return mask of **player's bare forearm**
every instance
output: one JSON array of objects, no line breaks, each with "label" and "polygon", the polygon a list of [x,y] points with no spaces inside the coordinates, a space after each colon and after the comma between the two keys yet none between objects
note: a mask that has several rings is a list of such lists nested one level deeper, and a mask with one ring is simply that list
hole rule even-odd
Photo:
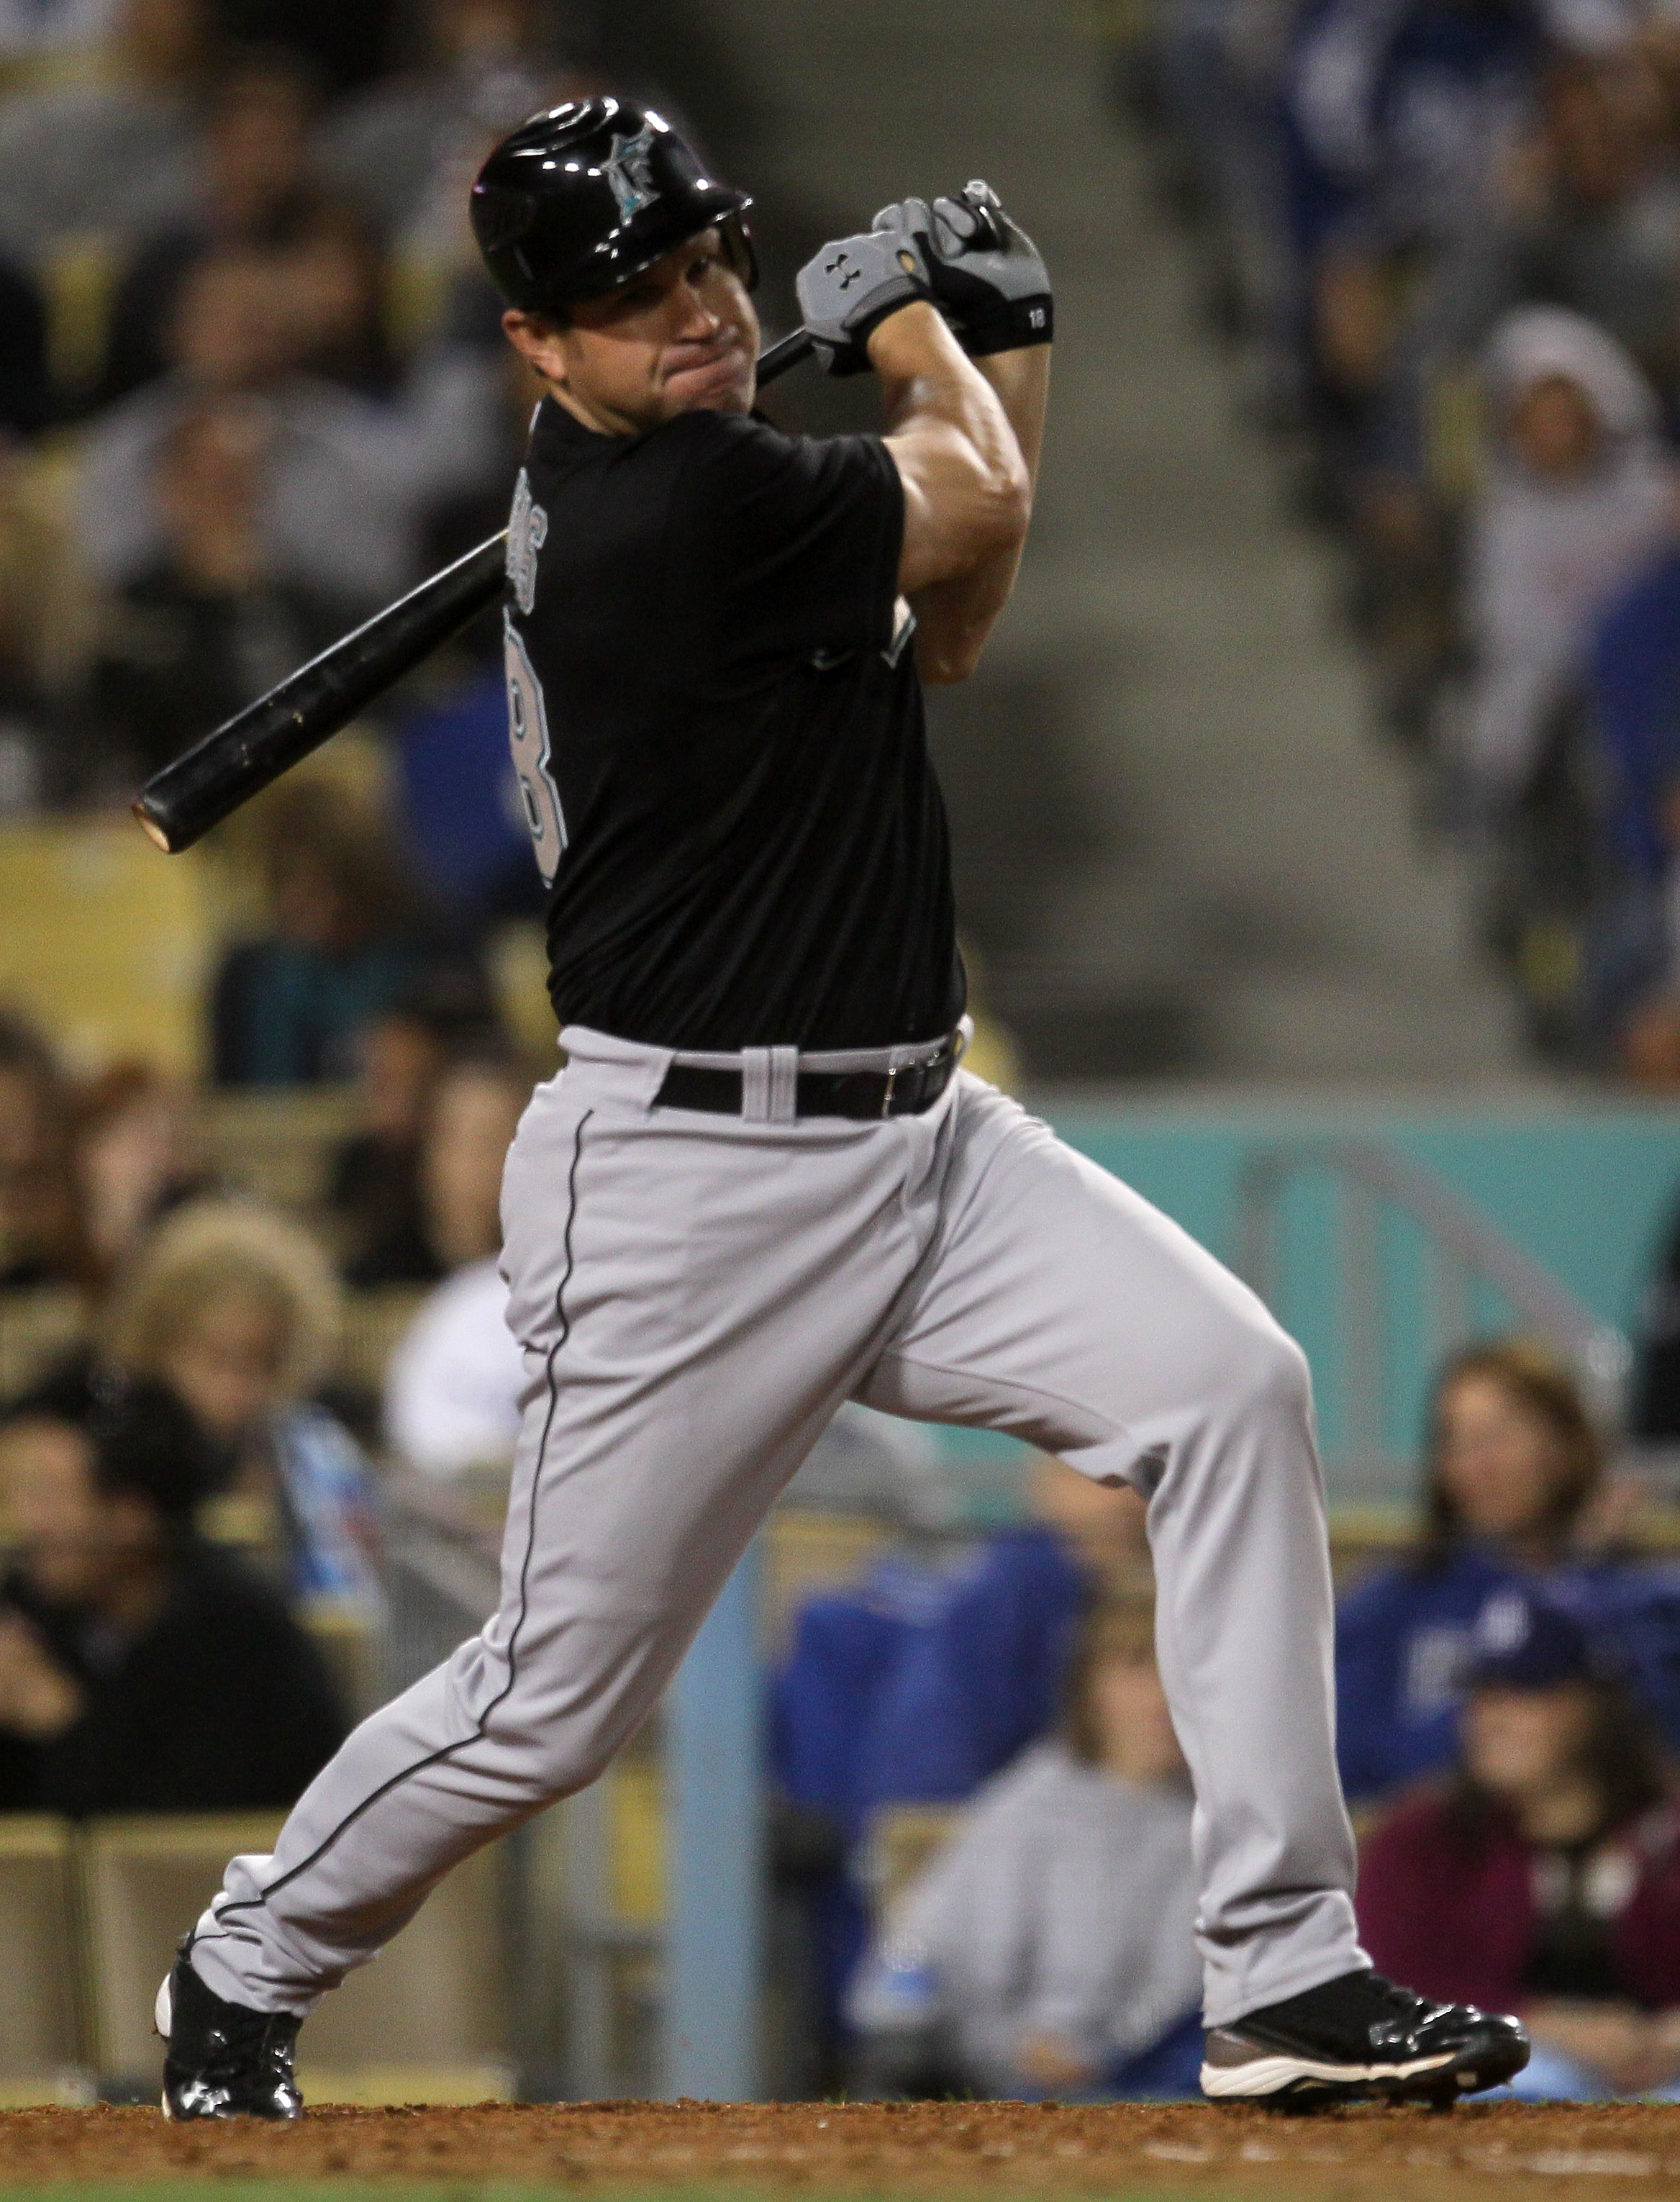
[{"label": "player's bare forearm", "polygon": [[904,536],[898,576],[900,587],[913,602],[932,586],[971,577],[1004,554],[1017,553],[1031,515],[1031,480],[1007,412],[993,383],[966,357],[934,308],[919,301],[881,322],[868,339],[871,360],[882,383],[886,415],[886,444],[901,477],[904,496]]},{"label": "player's bare forearm", "polygon": [[996,353],[971,362],[996,392],[1009,421],[1033,486],[1036,491],[1047,410],[1052,347],[1046,344]]},{"label": "player's bare forearm", "polygon": [[[928,585],[910,599],[917,619],[916,645],[918,667],[925,681],[946,684],[964,679],[974,670],[985,644],[1013,590],[1025,544],[1025,531],[966,574]],[[990,356],[971,362],[997,394],[1015,437],[1032,491],[1036,491],[1048,398],[1050,347],[1037,345]]]}]

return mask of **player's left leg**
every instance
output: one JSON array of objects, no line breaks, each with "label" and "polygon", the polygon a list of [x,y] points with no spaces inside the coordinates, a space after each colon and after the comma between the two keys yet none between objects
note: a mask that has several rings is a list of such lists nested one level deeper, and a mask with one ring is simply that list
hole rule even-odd
[{"label": "player's left leg", "polygon": [[568,1027],[567,1069],[532,1098],[508,1161],[503,1203],[510,1321],[526,1351],[527,1400],[510,1494],[499,1611],[442,1665],[366,1720],[304,1792],[269,1853],[236,1857],[159,2005],[177,2115],[292,2115],[297,2101],[286,2070],[297,2022],[329,1988],[397,1933],[446,1871],[494,1836],[593,1779],[648,1712],[763,1516],[873,1353],[938,1224],[935,1179],[943,1112],[878,1122],[727,1118],[655,1105],[668,1055]]},{"label": "player's left leg", "polygon": [[[1319,1991],[1354,1974],[1369,1982],[1351,1904],[1355,1853],[1334,1756],[1331,1653],[1333,1616],[1324,1499],[1306,1360],[1253,1293],[1168,1219],[994,1091],[965,1076],[952,1114],[939,1230],[877,1366],[858,1397],[893,1412],[1013,1432],[1102,1481],[1131,1481],[1144,1494],[1157,1581],[1160,1669],[1198,1799],[1195,1822],[1207,2023],[1213,2029],[1297,2000],[1309,2030],[1320,2027]],[[1228,2092],[1256,2093],[1278,2059],[1255,2057]]]}]

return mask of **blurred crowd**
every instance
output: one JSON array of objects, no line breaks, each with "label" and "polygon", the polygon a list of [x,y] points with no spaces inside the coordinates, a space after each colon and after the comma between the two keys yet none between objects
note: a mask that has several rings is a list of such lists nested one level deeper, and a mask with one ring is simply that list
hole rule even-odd
[{"label": "blurred crowd", "polygon": [[[464,1507],[506,1487],[524,1376],[497,1273],[501,1163],[533,1075],[458,968],[420,956],[349,1039],[350,1108],[320,1156],[316,1200],[292,1213],[220,1179],[198,1095],[135,1061],[78,1080],[20,1017],[0,1017],[0,1341],[12,1357],[34,1310],[72,1310],[0,1410],[0,1809],[83,1814],[275,1808],[295,1796],[355,1716],[323,1622],[378,1640],[391,1622],[391,1546],[421,1491]],[[982,1533],[931,1457],[849,1410],[789,1494],[796,1506],[867,1515],[878,1557],[791,1605],[767,1703],[776,1988],[784,1999],[788,2091],[1102,2099],[1192,2094],[1201,2054],[1191,1794],[1155,1665],[1143,1503],[1045,1457],[1031,1463],[1019,1518]],[[1521,2010],[1538,2044],[1530,2091],[1588,2099],[1680,2089],[1680,1575],[1569,1369],[1538,1343],[1501,1337],[1466,1346],[1440,1373],[1430,1404],[1416,1526],[1408,1543],[1346,1551],[1336,1650],[1341,1771],[1362,1838],[1359,1919],[1372,1958],[1426,1993]],[[402,1318],[375,1396],[353,1381],[342,1349],[350,1311],[395,1297]],[[1672,1342],[1653,1330],[1640,1391],[1659,1399]]]},{"label": "blurred crowd", "polygon": [[1621,1073],[1670,1089],[1680,1082],[1680,17],[1665,0],[1163,0],[1145,15],[1115,10],[1114,95],[1154,132],[1165,185],[1199,237],[1206,309],[1237,355],[1243,403],[1281,445],[1301,509],[1345,546],[1345,610],[1364,647],[1380,732],[1413,759],[1419,831],[1461,848],[1476,882],[1483,946],[1508,972],[1535,1045],[1556,1063]]},{"label": "blurred crowd", "polygon": [[[1190,1792],[1155,1667],[1143,1502],[1045,1460],[1034,1474],[1030,1519],[961,1553],[896,1553],[855,1586],[808,1602],[776,1681],[775,1760],[785,1815],[779,1852],[816,1948],[814,1999],[837,2070],[868,2092],[1109,2100],[1193,2096],[1201,2055]],[[1434,1997],[1523,2013],[1536,2048],[1513,2093],[1539,2099],[1680,2093],[1680,1569],[1630,1535],[1631,1486],[1611,1464],[1572,1375],[1542,1347],[1513,1337],[1466,1347],[1440,1373],[1430,1409],[1419,1519],[1408,1546],[1354,1563],[1339,1609],[1336,1651],[1341,1770],[1362,1842],[1357,1905],[1362,1938],[1377,1968]]]},{"label": "blurred crowd", "polygon": [[[36,0],[0,11],[0,810],[108,801],[438,564],[502,526],[533,392],[499,332],[500,303],[481,271],[467,224],[467,184],[490,144],[537,107],[594,86],[539,0],[361,0],[338,10],[238,0]],[[412,827],[449,842],[438,876],[472,900],[497,894],[499,794],[473,778],[473,674],[497,639],[479,633],[385,713],[423,751]],[[445,783],[464,772],[469,816],[451,813]],[[590,11],[568,15],[580,44]]]},{"label": "blurred crowd", "polygon": [[[375,779],[299,774],[258,807],[238,847],[254,889],[210,989],[207,1093],[134,1057],[78,1073],[53,1035],[0,1009],[0,1318],[70,1310],[0,1406],[0,1810],[68,1813],[267,1809],[294,1798],[355,1715],[321,1628],[334,1616],[374,1638],[387,1623],[392,1493],[507,1474],[523,1376],[497,1271],[502,1159],[535,1077],[494,974],[493,928],[535,912],[536,874],[508,791],[496,636],[472,629],[385,711]],[[1383,727],[1416,757],[1419,818],[1478,866],[1487,935],[1555,1056],[1680,1083],[1680,18],[1624,0],[1165,0],[1116,45],[1116,91],[1156,132],[1165,173],[1202,238],[1209,302],[1313,515],[1340,533]],[[0,0],[0,813],[126,800],[135,780],[425,571],[502,524],[530,398],[467,244],[463,182],[506,126],[590,79],[533,0],[427,0],[409,10],[212,0]],[[798,1605],[770,1687],[777,1954],[802,2022],[798,2089],[1101,2099],[1191,2093],[1200,2058],[1191,1796],[1157,1671],[1142,1502],[1039,1460],[1019,1522],[961,1535],[937,1474],[843,1433],[794,1494],[887,1517],[887,1557]],[[1531,2091],[1589,2098],[1680,2090],[1680,1568],[1640,1547],[1625,1492],[1571,1374],[1530,1342],[1495,1339],[1459,1354],[1435,1387],[1413,1541],[1349,1577],[1336,1638],[1341,1766],[1363,1837],[1360,1922],[1375,1961],[1425,1993],[1522,2010],[1537,2044]],[[306,1215],[285,1211],[225,1175],[205,1122],[214,1095],[317,1088],[349,1097]],[[1646,1437],[1680,1438],[1680,1237],[1654,1304],[1635,1418]],[[374,1389],[346,1375],[346,1314],[385,1294],[402,1306]]]},{"label": "blurred crowd", "polygon": [[[85,1072],[55,1033],[0,1010],[0,1316],[15,1387],[0,1426],[0,1502],[10,1568],[0,1593],[0,1805],[74,1814],[273,1807],[290,1802],[360,1710],[333,1630],[377,1648],[386,1624],[389,1476],[506,1472],[521,1373],[496,1275],[501,1162],[537,1072],[505,1024],[492,969],[496,927],[537,912],[537,885],[508,790],[497,636],[483,621],[390,699],[367,738],[369,768],[297,777],[256,807],[222,853],[242,916],[218,951],[203,1022],[211,1092],[325,1087],[350,1098],[303,1215],[267,1204],[218,1163],[201,1092],[137,1054]],[[530,402],[466,230],[466,184],[490,144],[518,119],[586,81],[540,0],[350,0],[334,9],[248,0],[38,0],[0,12],[0,814],[126,804],[137,781],[331,639],[503,522]],[[344,1354],[346,1294],[397,1293],[394,1353],[349,1377]]]},{"label": "blurred crowd", "polygon": [[[323,1640],[350,1635],[362,1654],[355,1683],[377,1687],[379,1652],[389,1633],[385,1546],[395,1477],[506,1483],[524,1375],[496,1271],[502,1162],[533,1078],[496,1022],[420,974],[361,1028],[348,1127],[322,1153],[316,1199],[296,1214],[220,1179],[203,1133],[203,1097],[135,1060],[77,1080],[21,1018],[0,1015],[0,1330],[16,1389],[0,1404],[0,1546],[10,1557],[0,1581],[0,1807],[72,1813],[257,1808],[289,1803],[359,1712]],[[397,1317],[379,1368],[355,1369],[344,1357],[347,1301],[382,1299]]]}]

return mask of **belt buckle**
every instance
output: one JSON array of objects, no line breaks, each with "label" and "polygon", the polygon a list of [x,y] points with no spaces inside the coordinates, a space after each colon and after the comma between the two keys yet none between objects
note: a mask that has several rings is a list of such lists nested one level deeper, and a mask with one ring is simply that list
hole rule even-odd
[{"label": "belt buckle", "polygon": [[898,1075],[899,1066],[892,1064],[886,1074],[880,1116],[884,1121],[891,1115],[891,1106]]}]

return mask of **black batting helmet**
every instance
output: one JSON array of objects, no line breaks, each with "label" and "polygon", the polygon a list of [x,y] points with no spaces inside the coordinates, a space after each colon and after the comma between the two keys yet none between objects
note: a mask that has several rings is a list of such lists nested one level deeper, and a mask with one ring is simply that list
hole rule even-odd
[{"label": "black batting helmet", "polygon": [[751,245],[740,220],[752,199],[708,176],[695,150],[656,112],[617,97],[596,97],[562,104],[531,118],[501,142],[485,162],[473,188],[470,215],[481,253],[497,286],[512,305],[527,311],[561,311],[573,301],[600,296],[623,283],[683,243],[715,225],[723,228],[734,265],[750,286],[757,275]]}]

